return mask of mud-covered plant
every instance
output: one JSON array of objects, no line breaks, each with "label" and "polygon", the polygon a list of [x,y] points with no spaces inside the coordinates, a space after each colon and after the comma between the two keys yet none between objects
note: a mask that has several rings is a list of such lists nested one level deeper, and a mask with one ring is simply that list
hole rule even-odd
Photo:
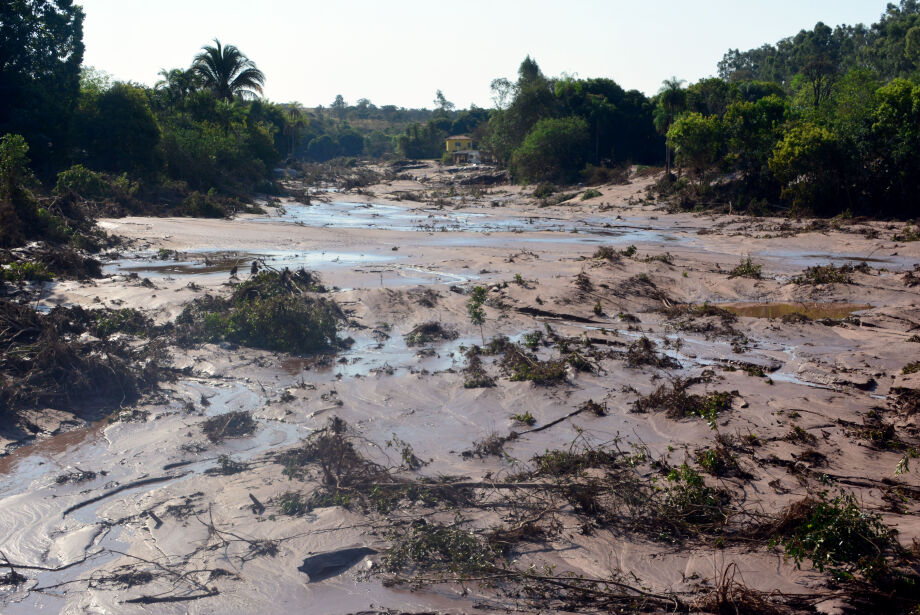
[{"label": "mud-covered plant", "polygon": [[856,266],[848,264],[837,267],[831,264],[808,267],[801,275],[796,277],[791,280],[794,284],[804,285],[845,284],[852,284],[852,279],[851,274],[856,271],[865,273],[869,271],[868,265],[862,263]]},{"label": "mud-covered plant", "polygon": [[514,414],[511,416],[512,420],[525,425],[529,426],[533,426],[536,422],[535,418],[530,411],[522,413]]},{"label": "mud-covered plant", "polygon": [[664,498],[662,504],[663,515],[691,526],[717,527],[722,525],[727,521],[729,513],[729,496],[723,491],[707,486],[701,475],[685,463],[667,473]]},{"label": "mud-covered plant", "polygon": [[278,503],[280,513],[287,516],[301,516],[307,513],[310,509],[307,501],[302,494],[295,492],[285,492],[280,498]]},{"label": "mud-covered plant", "polygon": [[645,412],[657,410],[664,410],[668,417],[676,420],[696,416],[704,419],[709,423],[710,427],[715,428],[717,418],[723,413],[730,409],[735,392],[717,391],[702,395],[688,393],[687,389],[695,382],[687,379],[675,378],[671,382],[660,386],[650,394],[635,401],[633,405],[633,412]]},{"label": "mud-covered plant", "polygon": [[427,344],[434,341],[443,340],[452,340],[458,338],[458,332],[448,328],[437,322],[432,321],[418,325],[405,335],[405,339],[407,346],[412,347]]},{"label": "mud-covered plant", "polygon": [[479,327],[483,344],[485,346],[483,327],[485,320],[485,312],[483,306],[487,298],[487,291],[485,287],[481,286],[475,286],[472,291],[469,299],[467,302],[467,309],[470,320],[472,324]]},{"label": "mud-covered plant", "polygon": [[660,368],[680,368],[679,363],[674,359],[665,355],[656,352],[655,345],[649,338],[643,336],[631,344],[626,351],[626,363],[631,367],[637,367],[645,365],[649,365]]},{"label": "mud-covered plant", "polygon": [[393,544],[384,553],[380,561],[382,569],[388,572],[395,573],[411,570],[424,570],[428,572],[449,572],[453,574],[463,575],[491,569],[500,557],[484,538],[455,524],[449,525],[420,521],[412,524],[408,527],[395,530],[389,537]]},{"label": "mud-covered plant", "polygon": [[472,389],[473,388],[485,388],[495,386],[495,380],[486,372],[481,359],[478,354],[471,354],[467,360],[467,365],[464,369],[464,388]]},{"label": "mud-covered plant", "polygon": [[251,347],[293,353],[310,353],[339,348],[343,343],[336,335],[338,323],[345,319],[344,314],[335,302],[312,294],[324,290],[316,275],[301,269],[295,273],[286,269],[280,272],[274,271],[262,272],[237,287],[229,299],[210,296],[197,299],[186,307],[176,320],[178,340],[182,342],[213,342],[228,341]]},{"label": "mud-covered plant", "polygon": [[902,368],[902,373],[906,375],[915,373],[920,372],[920,361],[916,361],[909,363]]},{"label": "mud-covered plant", "polygon": [[744,259],[730,272],[729,276],[730,278],[739,277],[743,277],[755,279],[761,279],[762,275],[761,273],[762,265],[754,263],[749,255]]},{"label": "mud-covered plant", "polygon": [[103,338],[118,332],[144,337],[153,329],[153,321],[134,308],[124,308],[119,310],[103,311],[97,311],[95,331],[98,337]]},{"label": "mud-covered plant", "polygon": [[787,521],[787,532],[781,540],[787,556],[792,558],[798,567],[807,558],[818,571],[829,570],[841,577],[849,577],[856,571],[870,577],[885,566],[884,557],[895,545],[896,530],[885,525],[879,515],[862,509],[852,494],[843,493],[831,499],[823,492],[818,499],[808,500],[798,510],[797,519]]}]

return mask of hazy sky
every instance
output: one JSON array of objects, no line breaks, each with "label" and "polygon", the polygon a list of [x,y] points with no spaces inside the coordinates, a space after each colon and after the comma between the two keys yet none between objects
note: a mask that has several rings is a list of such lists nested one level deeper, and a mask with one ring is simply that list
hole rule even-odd
[{"label": "hazy sky", "polygon": [[364,97],[376,104],[431,108],[437,88],[460,108],[470,105],[491,106],[489,84],[495,76],[513,78],[522,59],[529,53],[549,77],[565,72],[583,77],[611,77],[625,88],[654,93],[665,78],[676,76],[691,82],[716,73],[716,64],[728,48],[748,49],[792,34],[821,20],[830,25],[874,22],[883,13],[887,0],[574,0],[552,2],[543,0],[312,1],[303,0],[81,0],[85,11],[85,63],[106,71],[118,79],[153,84],[160,68],[187,67],[200,47],[215,37],[238,46],[267,76],[265,95],[276,102],[298,101],[307,106],[328,105],[340,92],[350,104]]}]

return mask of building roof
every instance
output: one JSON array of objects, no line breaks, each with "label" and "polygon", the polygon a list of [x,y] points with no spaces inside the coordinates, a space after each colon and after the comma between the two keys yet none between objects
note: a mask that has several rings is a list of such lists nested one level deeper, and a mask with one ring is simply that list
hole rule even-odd
[{"label": "building roof", "polygon": [[448,140],[472,140],[472,138],[464,135],[457,135],[455,136],[451,136],[446,139]]}]

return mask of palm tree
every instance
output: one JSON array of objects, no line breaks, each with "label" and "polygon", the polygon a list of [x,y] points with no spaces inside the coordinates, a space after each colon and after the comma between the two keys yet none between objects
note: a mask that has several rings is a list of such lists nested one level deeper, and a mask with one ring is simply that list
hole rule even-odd
[{"label": "palm tree", "polygon": [[[678,112],[684,109],[686,102],[686,91],[681,87],[685,81],[673,78],[664,80],[658,96],[658,106],[655,112],[654,121],[659,132],[666,135]],[[670,149],[666,144],[666,176],[670,177],[671,165],[671,158]]]},{"label": "palm tree", "polygon": [[204,46],[199,54],[195,57],[192,68],[201,78],[205,87],[213,91],[216,96],[227,101],[232,101],[234,97],[251,98],[262,93],[265,77],[252,61],[233,45],[222,46],[219,40],[214,38],[215,46]]},{"label": "palm tree", "polygon": [[170,103],[174,104],[184,99],[192,92],[198,88],[200,81],[199,74],[193,69],[184,70],[176,68],[171,70],[161,69],[158,74],[162,79],[158,80],[154,86],[155,92],[164,92]]},{"label": "palm tree", "polygon": [[287,107],[287,121],[284,128],[285,132],[290,138],[290,155],[293,156],[294,154],[298,129],[305,126],[304,118],[300,106],[300,102],[294,101]]}]

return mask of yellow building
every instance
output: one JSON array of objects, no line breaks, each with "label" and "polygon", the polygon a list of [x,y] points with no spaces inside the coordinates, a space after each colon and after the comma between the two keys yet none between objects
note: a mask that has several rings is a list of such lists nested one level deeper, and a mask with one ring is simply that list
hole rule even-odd
[{"label": "yellow building", "polygon": [[447,138],[446,143],[446,151],[450,153],[466,151],[471,151],[473,148],[473,141],[470,137],[462,135],[457,136],[452,136]]}]

